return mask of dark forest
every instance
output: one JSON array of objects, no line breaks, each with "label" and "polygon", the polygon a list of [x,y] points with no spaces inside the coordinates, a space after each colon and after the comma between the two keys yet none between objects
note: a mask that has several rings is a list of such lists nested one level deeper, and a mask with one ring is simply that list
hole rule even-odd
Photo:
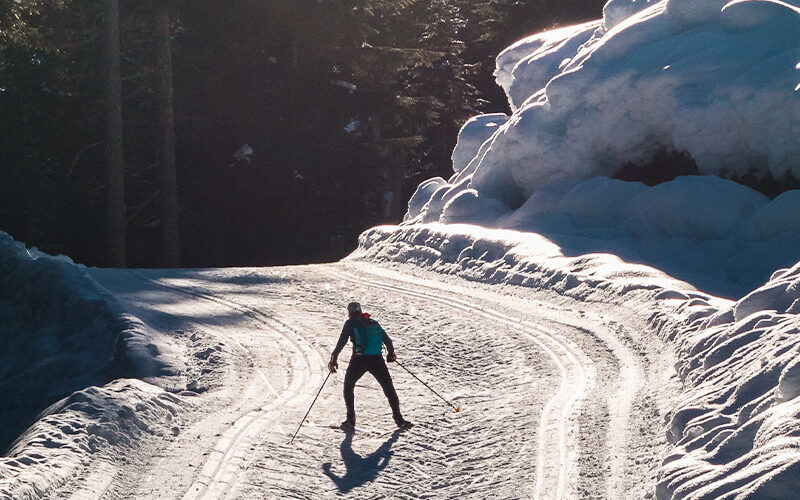
[{"label": "dark forest", "polygon": [[494,56],[513,41],[540,30],[600,17],[603,1],[512,0],[294,0],[170,1],[0,0],[0,230],[51,254],[62,253],[86,265],[126,267],[195,267],[294,264],[337,260],[353,250],[359,233],[372,225],[401,222],[407,200],[420,181],[433,176],[451,176],[450,156],[461,124],[473,113],[507,111],[505,96],[493,82]]}]

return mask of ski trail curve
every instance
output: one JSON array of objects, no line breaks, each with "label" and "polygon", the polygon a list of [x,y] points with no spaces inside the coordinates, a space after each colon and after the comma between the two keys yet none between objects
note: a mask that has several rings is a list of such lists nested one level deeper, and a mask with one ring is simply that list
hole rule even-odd
[{"label": "ski trail curve", "polygon": [[332,278],[346,281],[364,286],[377,288],[413,297],[431,300],[461,311],[473,313],[510,326],[521,327],[521,333],[546,354],[557,367],[561,380],[556,394],[548,401],[540,416],[537,456],[536,478],[533,498],[551,498],[560,499],[570,496],[568,481],[570,477],[575,477],[577,446],[569,421],[579,413],[581,402],[592,385],[596,373],[591,360],[575,343],[558,334],[520,317],[511,316],[489,307],[483,307],[462,299],[444,294],[440,291],[414,283],[414,289],[401,285],[364,279],[347,272],[331,273]]},{"label": "ski trail curve", "polygon": [[624,498],[630,494],[626,491],[629,481],[638,479],[626,465],[631,434],[630,416],[637,398],[642,390],[646,371],[641,362],[641,354],[635,354],[619,337],[625,333],[622,325],[605,315],[580,309],[579,316],[574,317],[549,315],[544,316],[551,322],[586,331],[603,343],[612,353],[619,371],[614,378],[606,399],[608,411],[608,426],[605,449],[609,450],[606,465],[609,472],[606,478],[605,499]]},{"label": "ski trail curve", "polygon": [[[303,338],[291,325],[256,309],[225,298],[199,291],[195,288],[165,283],[161,280],[155,280],[141,273],[130,271],[136,276],[157,286],[225,306],[244,315],[290,345],[293,352],[300,356],[289,356],[292,365],[289,373],[291,380],[283,391],[277,391],[268,380],[263,371],[255,367],[259,378],[274,396],[271,401],[244,414],[223,432],[202,467],[198,476],[182,498],[188,500],[207,498],[227,498],[231,495],[240,474],[248,468],[246,457],[249,449],[253,444],[263,440],[268,428],[278,420],[278,409],[286,405],[300,409],[314,396],[307,389],[322,382],[324,361],[320,352]],[[237,339],[216,328],[215,333],[234,342],[254,360],[256,356]]]}]

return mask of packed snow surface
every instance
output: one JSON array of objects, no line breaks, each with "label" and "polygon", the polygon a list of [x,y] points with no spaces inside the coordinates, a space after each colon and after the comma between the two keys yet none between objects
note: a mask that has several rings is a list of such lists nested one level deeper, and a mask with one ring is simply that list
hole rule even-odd
[{"label": "packed snow surface", "polygon": [[[149,350],[166,352],[174,341],[183,344],[171,365],[182,366],[181,375],[150,377],[151,382],[125,378],[76,390],[41,413],[0,462],[0,491],[13,498],[66,497],[80,498],[331,497],[345,493],[358,498],[391,495],[407,498],[428,493],[447,497],[622,498],[626,493],[638,498],[788,498],[799,476],[800,380],[797,361],[800,303],[800,265],[776,271],[769,281],[737,302],[711,296],[654,268],[628,263],[611,254],[564,255],[556,244],[541,235],[467,225],[430,224],[373,228],[362,235],[359,249],[342,264],[288,268],[209,270],[87,270],[65,261],[39,256],[75,272],[63,286],[88,285],[112,294],[116,305],[140,317],[152,340]],[[323,383],[325,362],[337,337],[345,304],[355,296],[367,304],[392,334],[402,362],[465,410],[453,414],[408,374],[392,367],[405,415],[420,424],[405,435],[383,428],[392,422],[381,391],[368,379],[357,389],[361,431],[341,438],[326,425],[341,415],[340,374],[322,394],[294,444],[288,441]],[[4,251],[25,249],[14,242]],[[405,492],[396,485],[410,479]]]},{"label": "packed snow surface", "polygon": [[[793,265],[800,242],[800,195],[790,191],[773,200],[723,178],[800,176],[800,94],[798,90],[800,51],[800,17],[786,7],[767,2],[739,2],[729,5],[717,0],[612,0],[606,4],[601,20],[534,35],[509,46],[497,59],[496,79],[508,94],[513,113],[509,118],[493,114],[472,118],[462,128],[453,156],[453,176],[448,180],[438,178],[421,184],[410,203],[405,223],[462,222],[542,233],[573,255],[594,251],[613,252],[629,260],[653,265],[710,292],[737,298],[767,279],[775,268]],[[642,169],[659,168],[650,163],[660,152],[678,151],[694,159],[700,176],[678,179],[653,187],[610,179],[625,165],[640,165]]]},{"label": "packed snow surface", "polygon": [[[343,494],[356,498],[394,497],[533,498],[619,497],[623,491],[643,496],[656,488],[658,458],[668,450],[661,422],[676,388],[673,357],[661,342],[643,342],[642,329],[624,324],[626,311],[618,306],[596,306],[573,299],[565,304],[549,290],[539,297],[458,280],[449,281],[409,265],[399,271],[354,259],[338,264],[260,269],[88,270],[88,276],[152,331],[153,349],[163,350],[170,341],[181,342],[182,376],[155,380],[116,379],[104,385],[81,388],[44,411],[16,442],[3,462],[0,491],[13,498],[335,498]],[[358,431],[344,436],[327,426],[342,419],[342,371],[330,377],[307,420],[302,420],[326,377],[325,366],[344,319],[345,304],[359,298],[392,336],[401,363],[463,409],[456,413],[397,364],[389,365],[405,416],[417,424],[410,432],[396,432],[383,393],[369,376],[357,384]],[[632,285],[641,277],[646,291],[660,282],[686,286],[643,266],[625,273],[618,258],[592,272],[591,259],[571,266],[591,273],[599,281],[612,275]]]}]

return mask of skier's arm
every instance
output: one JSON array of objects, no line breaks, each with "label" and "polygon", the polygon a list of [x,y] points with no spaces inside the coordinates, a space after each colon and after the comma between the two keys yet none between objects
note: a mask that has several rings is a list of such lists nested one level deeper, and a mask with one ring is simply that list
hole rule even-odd
[{"label": "skier's arm", "polygon": [[346,322],[341,333],[330,359],[328,366],[329,370],[333,373],[337,372],[338,366],[337,358],[339,354],[346,344],[349,337],[349,332],[352,328],[348,329],[348,323]]},{"label": "skier's arm", "polygon": [[341,351],[345,346],[349,338],[352,331],[352,327],[348,328],[348,323],[346,322],[343,328],[334,350],[331,357],[331,360],[337,360],[338,356]]},{"label": "skier's arm", "polygon": [[382,336],[383,342],[386,346],[388,351],[388,354],[393,354],[394,352],[394,347],[392,342],[388,335],[385,331],[383,331]]}]

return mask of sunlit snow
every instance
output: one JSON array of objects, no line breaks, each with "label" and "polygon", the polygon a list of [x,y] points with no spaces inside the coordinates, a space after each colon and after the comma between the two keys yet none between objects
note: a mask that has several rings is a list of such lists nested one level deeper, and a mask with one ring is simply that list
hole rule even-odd
[{"label": "sunlit snow", "polygon": [[[717,1],[611,1],[605,6],[603,20],[534,35],[507,48],[497,59],[496,81],[505,89],[514,112],[508,119],[491,115],[471,119],[462,128],[453,158],[453,176],[445,182],[423,183],[409,205],[407,222],[463,222],[539,232],[554,240],[569,254],[597,251],[614,252],[629,260],[654,265],[711,292],[736,298],[768,278],[773,269],[793,264],[800,242],[798,197],[788,193],[772,201],[751,190],[718,177],[800,175],[800,96],[796,91],[800,53],[800,16],[772,3],[753,2],[730,5]],[[703,177],[682,178],[654,187],[608,179],[625,164],[647,164],[659,151],[680,151],[692,157]],[[488,131],[485,123],[503,124]]]},{"label": "sunlit snow", "polygon": [[[358,249],[336,268],[319,266],[294,272],[258,269],[142,271],[87,269],[65,258],[45,255],[0,232],[0,332],[6,353],[2,362],[6,456],[0,459],[0,496],[96,498],[108,493],[113,478],[125,481],[132,456],[156,497],[210,494],[332,496],[364,484],[396,494],[395,464],[406,464],[431,495],[530,497],[546,490],[565,497],[581,495],[580,447],[592,445],[610,454],[598,470],[608,484],[592,486],[611,499],[627,493],[620,478],[634,466],[650,471],[649,482],[628,486],[655,498],[793,498],[800,475],[800,191],[788,191],[772,199],[723,177],[746,174],[800,177],[800,97],[797,93],[800,29],[797,1],[610,0],[600,20],[533,35],[507,48],[497,59],[496,79],[508,95],[513,114],[475,116],[460,130],[450,179],[434,178],[419,184],[402,225],[374,227],[361,235]],[[314,327],[332,323],[333,298],[351,294],[357,286],[395,312],[398,337],[421,317],[419,365],[467,404],[457,421],[421,404],[411,412],[438,424],[422,427],[420,460],[409,452],[414,433],[400,446],[396,432],[363,457],[353,450],[353,436],[329,446],[345,463],[321,462],[316,453],[330,452],[320,440],[292,448],[284,440],[322,383],[327,342]],[[610,178],[624,163],[646,163],[662,150],[682,151],[695,159],[700,174],[650,186]],[[582,401],[608,395],[607,431],[598,438],[585,426]],[[644,378],[647,349],[668,345],[675,354],[662,379]],[[465,437],[519,449],[501,474],[485,472],[500,463]],[[632,404],[643,395],[672,397],[670,409]],[[487,386],[487,371],[502,369],[507,395]],[[505,312],[535,310],[550,321],[532,324]],[[380,461],[359,484],[352,466]],[[329,431],[316,418],[303,423],[315,437]],[[552,400],[535,400],[540,387],[559,386]],[[603,362],[612,366],[614,387],[602,386]],[[443,429],[453,442],[430,442],[428,433]],[[566,329],[575,339],[546,329],[566,323],[580,317]],[[541,407],[541,421],[513,418]],[[677,373],[682,385],[671,390],[662,385]],[[248,162],[253,149],[243,145],[236,159]],[[340,395],[329,393],[320,404],[333,408]],[[448,484],[451,465],[463,484]],[[213,387],[225,388],[204,401],[201,394]],[[365,391],[365,399],[380,400],[379,391]],[[541,350],[519,341],[527,334]],[[369,265],[371,274],[347,274]],[[509,471],[511,485],[496,486]],[[656,412],[632,417],[633,409]],[[492,352],[473,345],[479,338]],[[413,277],[412,265],[427,275]],[[349,82],[333,82],[353,92]]]}]

